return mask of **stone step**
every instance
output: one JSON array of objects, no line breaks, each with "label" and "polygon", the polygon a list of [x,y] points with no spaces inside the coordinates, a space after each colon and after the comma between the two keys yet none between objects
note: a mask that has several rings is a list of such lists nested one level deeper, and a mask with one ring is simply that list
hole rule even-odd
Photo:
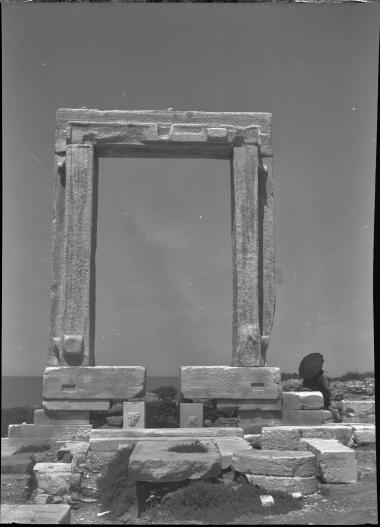
[{"label": "stone step", "polygon": [[355,456],[355,451],[343,445],[336,440],[330,439],[302,439],[300,442],[300,447],[315,455],[318,469],[318,475],[324,483],[352,483],[357,481],[357,462]]},{"label": "stone step", "polygon": [[14,523],[19,524],[70,524],[71,522],[70,505],[32,504],[19,505],[13,504],[11,505],[1,505],[0,523],[6,524],[10,524]]},{"label": "stone step", "polygon": [[244,450],[234,451],[232,458],[232,468],[236,471],[246,474],[271,476],[294,477],[304,477],[315,476],[316,472],[316,465],[315,456],[312,452],[300,451],[259,450],[251,449],[250,451]]},{"label": "stone step", "polygon": [[92,429],[90,435],[90,439],[99,438],[105,438],[142,439],[150,437],[155,438],[198,437],[212,437],[239,436],[243,437],[243,429],[239,427],[199,427],[201,428],[192,427],[188,428],[159,428],[155,429],[151,428],[129,429],[128,430],[124,429],[115,430],[114,428],[106,429]]},{"label": "stone step", "polygon": [[372,444],[376,444],[376,429],[375,424],[351,423],[350,424],[353,431],[353,440],[355,445],[358,446]]},{"label": "stone step", "polygon": [[302,438],[311,438],[336,439],[347,446],[353,446],[352,433],[353,431],[351,425],[342,423],[337,424],[329,424],[313,426],[313,425],[306,426],[296,425],[288,425],[272,427],[263,427],[261,435],[261,445],[264,450],[270,449],[279,450],[299,450],[299,443]]}]

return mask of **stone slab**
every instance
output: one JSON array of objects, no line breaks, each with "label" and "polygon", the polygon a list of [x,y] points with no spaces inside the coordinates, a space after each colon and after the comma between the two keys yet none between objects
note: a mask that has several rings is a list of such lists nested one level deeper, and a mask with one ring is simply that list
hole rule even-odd
[{"label": "stone slab", "polygon": [[245,450],[235,451],[232,457],[232,466],[234,470],[246,474],[273,476],[292,477],[302,477],[315,476],[316,470],[315,455],[310,452],[301,451],[263,450],[252,449],[249,451]]},{"label": "stone slab", "polygon": [[24,453],[22,454],[18,454],[7,456],[1,456],[1,473],[24,474],[28,474],[32,473],[33,467],[35,460],[33,453]]},{"label": "stone slab", "polygon": [[203,404],[198,402],[194,403],[180,403],[180,428],[186,428],[203,427]]},{"label": "stone slab", "polygon": [[244,439],[240,437],[231,437],[227,438],[215,438],[214,440],[218,447],[221,455],[222,463],[222,469],[224,470],[230,467],[232,463],[233,454],[236,450],[243,451],[248,451],[252,450],[252,446]]},{"label": "stone slab", "polygon": [[34,412],[34,424],[38,425],[59,424],[89,424],[89,411],[66,411],[68,410],[60,411],[52,411],[41,409],[36,409]]},{"label": "stone slab", "polygon": [[292,426],[288,425],[272,427],[263,427],[261,434],[261,444],[263,449],[286,450],[299,450],[299,443],[302,438],[311,438],[336,439],[344,444],[348,446],[352,446],[352,430],[350,426],[338,424],[327,424],[318,426]]},{"label": "stone slab", "polygon": [[352,483],[357,481],[357,463],[354,451],[335,440],[329,439],[302,439],[300,443],[301,448],[304,448],[316,456],[316,462],[318,469],[318,475],[324,483]]},{"label": "stone slab", "polygon": [[43,396],[44,400],[53,399],[76,400],[85,399],[89,400],[94,399],[102,400],[121,399],[128,399],[145,394],[146,374],[146,368],[142,366],[105,366],[79,367],[49,367],[45,369],[43,376]]},{"label": "stone slab", "polygon": [[28,499],[31,487],[31,476],[28,474],[1,474],[1,503],[23,503]]},{"label": "stone slab", "polygon": [[282,411],[282,420],[284,424],[312,425],[322,424],[323,415],[321,409],[305,410],[292,409],[284,408]]},{"label": "stone slab", "polygon": [[275,491],[280,491],[289,493],[300,492],[305,495],[314,494],[317,490],[317,480],[315,476],[307,477],[280,477],[276,476],[254,475],[247,474],[246,477],[250,484],[258,486],[264,489],[268,492]]},{"label": "stone slab", "polygon": [[55,425],[44,425],[22,424],[20,425],[9,425],[8,432],[8,438],[10,439],[28,439],[27,440],[35,438],[48,440],[49,439],[57,439],[86,440],[89,438],[92,427],[92,425],[79,425],[75,424]]},{"label": "stone slab", "polygon": [[356,423],[360,422],[367,423],[375,423],[375,400],[341,400],[341,406],[343,414],[343,418],[344,422],[351,422]]},{"label": "stone slab", "polygon": [[137,481],[154,482],[167,482],[182,481],[192,479],[202,479],[220,476],[222,468],[221,456],[218,448],[215,442],[203,440],[200,442],[207,448],[207,452],[201,453],[196,452],[190,453],[181,453],[168,451],[169,447],[183,443],[181,441],[170,440],[170,441],[145,442],[147,441],[138,442],[129,459],[129,470],[133,475]]},{"label": "stone slab", "polygon": [[71,509],[69,505],[37,504],[26,504],[24,505],[1,505],[1,518],[0,523],[6,524],[10,524],[14,523],[19,524],[71,524]]},{"label": "stone slab", "polygon": [[183,429],[179,428],[135,429],[126,430],[120,429],[92,429],[90,436],[90,440],[96,438],[132,439],[135,438],[139,439],[150,438],[148,437],[155,438],[198,437],[208,437],[243,436],[243,429],[239,427],[219,427],[195,428]]},{"label": "stone slab", "polygon": [[59,399],[43,400],[43,406],[45,410],[54,411],[105,411],[109,410],[110,406],[110,401],[92,400],[71,400],[73,401]]},{"label": "stone slab", "polygon": [[283,392],[282,395],[283,409],[300,410],[307,410],[322,409],[324,406],[324,401],[322,393],[318,391],[312,392]]},{"label": "stone slab", "polygon": [[181,366],[181,392],[184,397],[191,399],[200,399],[204,398],[219,399],[255,399],[264,400],[269,399],[273,400],[278,398],[281,392],[280,385],[280,369],[273,367],[239,367],[217,366]]},{"label": "stone slab", "polygon": [[123,402],[123,414],[122,425],[124,430],[132,429],[136,429],[145,428],[146,421],[145,420],[146,416],[145,409],[145,401],[132,401],[128,402]]},{"label": "stone slab", "polygon": [[370,444],[376,444],[376,429],[374,424],[361,424],[353,423],[351,425],[353,432],[353,439],[354,443],[358,446]]}]

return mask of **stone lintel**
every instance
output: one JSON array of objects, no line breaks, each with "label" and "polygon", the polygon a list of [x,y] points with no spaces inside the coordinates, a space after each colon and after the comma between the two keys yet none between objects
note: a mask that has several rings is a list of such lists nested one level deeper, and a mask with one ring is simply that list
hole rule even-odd
[{"label": "stone lintel", "polygon": [[194,399],[208,398],[215,399],[226,399],[249,400],[255,399],[266,400],[270,400],[277,399],[280,394],[280,369],[273,367],[247,367],[213,366],[181,366],[181,392],[185,398]]},{"label": "stone lintel", "polygon": [[51,399],[76,400],[97,400],[128,399],[145,393],[146,372],[146,368],[142,366],[105,366],[83,367],[49,367],[45,369],[43,376],[43,396],[45,400]]}]

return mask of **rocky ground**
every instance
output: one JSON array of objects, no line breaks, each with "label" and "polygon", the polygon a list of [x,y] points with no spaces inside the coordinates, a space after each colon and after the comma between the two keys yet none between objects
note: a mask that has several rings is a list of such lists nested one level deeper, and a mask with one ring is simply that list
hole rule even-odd
[{"label": "rocky ground", "polygon": [[[330,385],[332,396],[332,400],[339,400],[343,399],[348,400],[367,400],[375,398],[375,386],[374,377],[368,377],[362,380],[331,381]],[[283,391],[295,391],[302,390],[302,379],[287,379],[281,383]]]}]

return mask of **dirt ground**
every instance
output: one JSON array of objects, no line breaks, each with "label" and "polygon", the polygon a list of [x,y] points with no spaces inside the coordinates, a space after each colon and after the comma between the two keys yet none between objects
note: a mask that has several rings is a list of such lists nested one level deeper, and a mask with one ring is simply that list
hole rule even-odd
[{"label": "dirt ground", "polygon": [[[358,468],[358,482],[351,484],[321,484],[319,493],[305,497],[302,509],[293,511],[286,514],[265,516],[259,515],[242,516],[232,523],[247,525],[293,524],[300,525],[345,525],[378,524],[376,473],[376,455],[373,449],[359,448],[357,452]],[[101,509],[100,504],[87,504],[83,503],[78,510],[72,510],[71,524],[88,524],[109,525],[117,523],[122,524],[138,524],[142,525],[151,523],[147,518],[137,519],[136,508],[132,507],[124,521],[116,522],[106,516],[97,516]],[[190,517],[181,524],[194,524]],[[154,522],[165,524],[169,523],[164,517],[162,522]]]}]

